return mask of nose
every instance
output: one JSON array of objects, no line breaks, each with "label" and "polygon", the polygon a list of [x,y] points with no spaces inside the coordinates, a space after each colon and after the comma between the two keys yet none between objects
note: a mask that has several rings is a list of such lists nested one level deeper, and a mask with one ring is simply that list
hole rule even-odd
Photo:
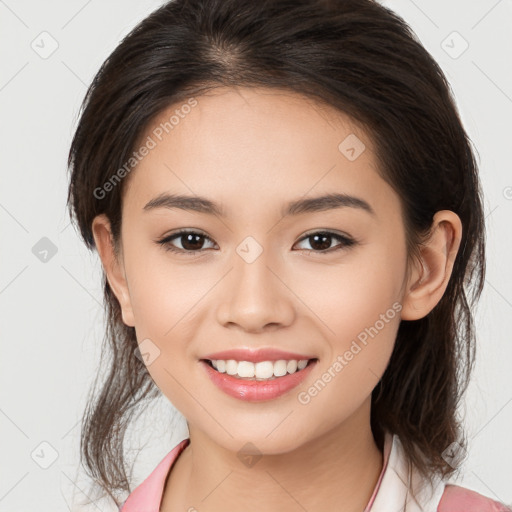
[{"label": "nose", "polygon": [[233,268],[225,278],[219,290],[220,299],[218,302],[217,319],[223,326],[232,328],[236,326],[245,332],[258,333],[273,330],[291,325],[295,317],[294,294],[287,285],[284,274],[270,259],[267,255],[268,251],[264,251],[253,261],[245,259],[238,254],[234,256]]}]

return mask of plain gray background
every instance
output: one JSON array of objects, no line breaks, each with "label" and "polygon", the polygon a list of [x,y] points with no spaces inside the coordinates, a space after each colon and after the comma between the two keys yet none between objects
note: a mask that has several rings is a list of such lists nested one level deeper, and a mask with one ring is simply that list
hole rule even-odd
[{"label": "plain gray background", "polygon": [[[163,3],[155,0],[100,0],[46,1],[0,0],[0,42],[2,50],[0,71],[1,145],[0,223],[2,230],[0,277],[1,338],[0,437],[0,511],[50,510],[54,512],[82,510],[106,511],[115,509],[99,501],[87,509],[77,505],[88,493],[88,480],[78,466],[80,419],[97,367],[103,334],[101,272],[98,256],[87,252],[72,227],[65,206],[67,191],[66,159],[81,100],[99,66],[135,24]],[[488,240],[487,281],[476,317],[478,338],[477,364],[463,410],[471,448],[458,483],[511,505],[512,501],[512,349],[510,326],[512,315],[512,251],[510,221],[512,217],[512,131],[510,123],[512,112],[512,5],[510,0],[455,1],[437,0],[397,0],[381,2],[403,16],[445,72],[452,86],[464,124],[477,149],[484,192]],[[184,422],[171,434],[172,408],[164,397],[134,427],[134,441],[147,444],[136,461],[134,483],[139,483],[186,434]]]}]

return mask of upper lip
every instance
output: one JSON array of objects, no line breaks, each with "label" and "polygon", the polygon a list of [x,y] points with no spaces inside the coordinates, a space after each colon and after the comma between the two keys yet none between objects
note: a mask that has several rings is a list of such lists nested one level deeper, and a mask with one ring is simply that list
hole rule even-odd
[{"label": "upper lip", "polygon": [[273,348],[265,348],[254,350],[243,348],[239,348],[212,353],[204,357],[203,359],[212,360],[228,360],[232,359],[238,361],[246,361],[253,362],[285,360],[304,360],[315,359],[314,356],[283,351]]}]

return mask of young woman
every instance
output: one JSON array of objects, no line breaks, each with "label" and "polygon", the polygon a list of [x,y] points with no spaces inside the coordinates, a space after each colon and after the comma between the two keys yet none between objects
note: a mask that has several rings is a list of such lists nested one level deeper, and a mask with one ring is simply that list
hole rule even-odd
[{"label": "young woman", "polygon": [[[84,415],[82,454],[90,473],[125,512],[174,511],[405,511],[476,512],[506,510],[505,506],[478,493],[449,483],[465,450],[464,430],[456,414],[470,375],[475,346],[472,307],[481,293],[485,270],[484,223],[480,185],[474,155],[442,71],[400,17],[372,0],[173,0],[139,23],[106,60],[89,88],[69,156],[70,172],[69,205],[86,246],[97,249],[103,265],[110,366],[101,392]],[[123,440],[133,414],[160,392],[186,417],[189,435],[161,460],[156,469],[133,492],[125,472]]]}]

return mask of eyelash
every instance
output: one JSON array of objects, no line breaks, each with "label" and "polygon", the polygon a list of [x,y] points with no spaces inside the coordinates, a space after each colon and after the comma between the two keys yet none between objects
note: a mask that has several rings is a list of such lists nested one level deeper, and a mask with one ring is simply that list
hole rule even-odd
[{"label": "eyelash", "polygon": [[[358,244],[356,240],[350,237],[329,231],[315,231],[305,234],[297,243],[301,242],[316,235],[327,235],[340,241],[342,243],[337,246],[324,250],[310,250],[304,249],[308,254],[313,253],[324,255]],[[204,250],[189,250],[179,249],[171,245],[170,242],[176,238],[186,234],[192,234],[204,237],[206,239],[211,240],[208,236],[201,232],[183,229],[159,240],[156,243],[163,246],[164,250],[175,253],[191,255],[198,253],[204,252]]]}]

